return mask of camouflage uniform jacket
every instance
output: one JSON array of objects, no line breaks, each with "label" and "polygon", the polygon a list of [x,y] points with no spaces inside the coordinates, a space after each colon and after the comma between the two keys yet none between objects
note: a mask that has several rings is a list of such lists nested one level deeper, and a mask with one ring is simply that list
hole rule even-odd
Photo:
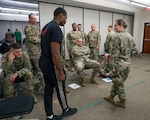
[{"label": "camouflage uniform jacket", "polygon": [[105,43],[104,44],[104,48],[105,52],[110,53],[110,48],[112,47],[111,44],[112,39],[113,41],[113,36],[115,32],[113,31],[109,31],[111,32],[108,32]]},{"label": "camouflage uniform jacket", "polygon": [[87,37],[85,32],[84,31],[80,31],[81,33],[82,39],[85,46],[86,44],[86,38],[87,40],[86,36]]},{"label": "camouflage uniform jacket", "polygon": [[74,30],[70,31],[67,35],[66,40],[67,38],[67,48],[69,49],[75,46],[76,44],[76,39],[78,38],[82,38],[82,35],[80,31],[72,31]]},{"label": "camouflage uniform jacket", "polygon": [[133,39],[131,35],[125,31],[121,31],[123,32],[116,33],[114,34],[114,38],[112,42],[110,43],[112,44],[111,57],[112,57],[114,62],[112,63],[114,64],[120,62],[124,63],[122,64],[130,65],[131,63],[130,54],[131,56],[131,51],[133,47],[132,40]]},{"label": "camouflage uniform jacket", "polygon": [[8,59],[9,53],[10,52],[5,53],[2,57],[2,67],[5,73],[5,75],[11,74],[15,74],[13,73],[17,72],[19,77],[23,77],[21,76],[24,75],[24,72],[32,70],[31,69],[31,65],[30,60],[28,54],[24,51],[23,50],[22,55],[20,58],[14,58],[14,60],[12,64],[11,64],[8,62],[9,58]]},{"label": "camouflage uniform jacket", "polygon": [[73,47],[72,51],[73,57],[74,55],[74,60],[79,60],[88,61],[90,56],[90,51],[89,47],[85,46],[79,46],[77,45]]},{"label": "camouflage uniform jacket", "polygon": [[28,53],[31,54],[39,54],[41,51],[40,45],[41,41],[41,34],[39,29],[36,25],[28,24],[25,26],[25,32],[24,30],[26,37],[26,46],[28,50]]},{"label": "camouflage uniform jacket", "polygon": [[101,41],[101,37],[99,32],[97,31],[90,31],[87,36],[87,45],[90,47],[100,47]]}]

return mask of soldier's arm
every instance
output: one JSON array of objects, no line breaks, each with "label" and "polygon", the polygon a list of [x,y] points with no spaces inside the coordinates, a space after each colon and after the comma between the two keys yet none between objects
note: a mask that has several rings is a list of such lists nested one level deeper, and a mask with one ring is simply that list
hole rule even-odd
[{"label": "soldier's arm", "polygon": [[68,33],[66,37],[67,42],[66,47],[67,45],[67,49],[69,49],[70,40],[69,42],[70,38],[70,33]]},{"label": "soldier's arm", "polygon": [[40,43],[41,42],[40,37],[40,35],[34,35],[33,31],[32,31],[30,26],[25,26],[25,33],[27,40],[33,43]]},{"label": "soldier's arm", "polygon": [[98,31],[97,45],[98,49],[100,47],[101,43],[101,36]]},{"label": "soldier's arm", "polygon": [[24,73],[28,72],[26,71],[31,71],[31,65],[29,57],[27,53],[25,52],[24,51],[22,55],[23,59],[22,58],[24,65],[25,66],[21,67],[23,68],[18,71],[17,72],[19,77],[22,77],[20,76],[24,75]]},{"label": "soldier's arm", "polygon": [[5,53],[2,57],[1,61],[2,67],[3,70],[7,73],[14,73],[12,72],[13,64],[8,62],[8,60],[6,56],[6,55]]},{"label": "soldier's arm", "polygon": [[89,46],[89,32],[86,37],[86,45]]},{"label": "soldier's arm", "polygon": [[72,53],[74,57],[80,56],[78,55],[80,54],[77,48],[76,47],[75,45],[72,50]]}]

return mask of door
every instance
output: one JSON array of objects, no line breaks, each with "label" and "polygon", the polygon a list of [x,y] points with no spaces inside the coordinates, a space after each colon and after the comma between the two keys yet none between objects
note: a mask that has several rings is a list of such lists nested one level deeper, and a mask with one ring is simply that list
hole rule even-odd
[{"label": "door", "polygon": [[143,46],[143,53],[149,53],[150,55],[150,23],[145,23],[144,32]]}]

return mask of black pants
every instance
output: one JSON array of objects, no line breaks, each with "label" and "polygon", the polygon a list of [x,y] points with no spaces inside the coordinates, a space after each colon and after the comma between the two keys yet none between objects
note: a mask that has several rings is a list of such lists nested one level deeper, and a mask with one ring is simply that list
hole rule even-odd
[{"label": "black pants", "polygon": [[53,95],[54,87],[57,93],[57,97],[61,106],[62,110],[66,110],[64,109],[68,108],[67,100],[65,90],[65,81],[59,81],[57,78],[57,73],[54,65],[52,61],[48,58],[44,56],[41,56],[40,58],[40,62],[39,62],[41,70],[42,70],[45,82],[45,86],[44,101],[45,109],[47,116],[49,116],[53,114],[52,107],[52,103]]}]

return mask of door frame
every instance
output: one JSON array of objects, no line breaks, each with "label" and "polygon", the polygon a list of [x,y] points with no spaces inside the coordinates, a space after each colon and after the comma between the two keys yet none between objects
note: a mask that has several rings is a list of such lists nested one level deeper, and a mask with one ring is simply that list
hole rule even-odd
[{"label": "door frame", "polygon": [[146,22],[145,24],[144,22],[144,29],[143,40],[143,44],[142,53],[144,53],[144,38],[145,40],[144,36],[145,38],[145,33],[146,25],[149,24],[150,24],[150,22]]}]

